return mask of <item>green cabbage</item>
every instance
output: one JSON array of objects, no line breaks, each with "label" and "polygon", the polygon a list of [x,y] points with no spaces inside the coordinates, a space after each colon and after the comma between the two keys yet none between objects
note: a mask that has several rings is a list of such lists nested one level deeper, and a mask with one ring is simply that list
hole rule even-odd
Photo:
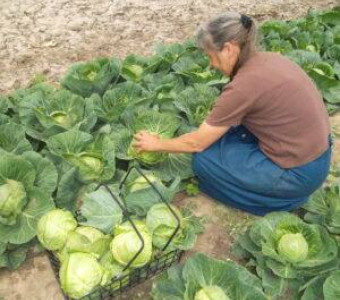
[{"label": "green cabbage", "polygon": [[59,124],[65,127],[68,127],[70,125],[70,121],[66,113],[62,112],[53,112],[51,115],[52,118]]},{"label": "green cabbage", "polygon": [[279,242],[278,247],[278,251],[281,256],[285,259],[290,262],[295,263],[303,261],[307,258],[308,252],[308,244],[306,240],[302,234],[300,233],[295,233],[297,234],[289,233],[291,234],[286,234],[282,236]]},{"label": "green cabbage", "polygon": [[[122,265],[126,266],[138,252],[142,246],[142,242],[136,232],[131,225],[127,221],[120,226],[117,227],[115,231],[116,236],[113,239],[110,245],[110,248],[112,252],[113,258]],[[141,267],[148,263],[151,259],[152,255],[152,240],[151,235],[147,232],[145,223],[142,221],[140,221],[135,223],[138,230],[144,241],[144,247],[143,249],[136,258],[130,266],[136,268]]]},{"label": "green cabbage", "polygon": [[[129,187],[129,192],[135,192],[150,187],[150,185],[144,176],[140,176],[131,183]],[[149,175],[146,175],[147,179],[152,183],[154,183],[159,182],[159,178],[151,174],[147,174]]]},{"label": "green cabbage", "polygon": [[68,234],[76,229],[77,225],[77,221],[73,216],[71,212],[58,209],[56,209],[49,212],[42,217],[39,221],[37,227],[37,234],[38,238],[41,243],[46,249],[53,250],[58,250],[62,249],[66,242]]},{"label": "green cabbage", "polygon": [[199,291],[195,294],[195,296],[194,300],[230,300],[230,299],[219,286],[214,286],[216,285],[212,286],[208,286],[204,287]]},{"label": "green cabbage", "polygon": [[11,179],[7,179],[5,184],[0,185],[0,223],[7,225],[13,225],[16,223],[18,215],[20,215],[27,201],[26,198],[26,193],[25,188],[22,183]]},{"label": "green cabbage", "polygon": [[103,269],[103,275],[101,283],[102,286],[107,286],[105,285],[109,284],[113,277],[119,275],[123,272],[123,268],[119,263],[114,260],[111,251],[107,251],[100,260],[100,263]]},{"label": "green cabbage", "polygon": [[61,286],[64,292],[72,298],[77,299],[81,298],[87,295],[93,291],[101,282],[103,274],[103,270],[101,266],[93,255],[85,253],[73,253],[63,262],[62,262],[60,271],[59,275],[60,275]]},{"label": "green cabbage", "polygon": [[77,227],[75,231],[76,232],[84,236],[92,243],[105,236],[104,235],[102,232],[95,228],[87,226],[79,226],[81,227]]},{"label": "green cabbage", "polygon": [[103,165],[100,159],[93,157],[89,155],[83,155],[82,157],[81,155],[81,160],[86,166],[90,168],[96,173],[101,173],[103,168]]},{"label": "green cabbage", "polygon": [[[127,151],[128,156],[133,157],[135,157],[142,161],[144,163],[148,165],[153,165],[158,163],[164,160],[165,154],[161,152],[150,152],[146,151],[138,152],[137,151],[132,145],[132,143],[135,141],[132,141],[128,149],[128,153]],[[152,134],[155,134],[153,133],[149,132]]]},{"label": "green cabbage", "polygon": [[174,238],[175,240],[181,232],[181,223],[183,222],[183,218],[181,212],[175,206],[171,205],[173,212],[179,217],[179,222],[174,215],[170,210],[167,205],[163,203],[153,205],[147,214],[146,221],[147,228],[151,234],[152,232],[153,242],[154,246],[161,249],[164,247],[174,233],[179,224],[179,230]]}]

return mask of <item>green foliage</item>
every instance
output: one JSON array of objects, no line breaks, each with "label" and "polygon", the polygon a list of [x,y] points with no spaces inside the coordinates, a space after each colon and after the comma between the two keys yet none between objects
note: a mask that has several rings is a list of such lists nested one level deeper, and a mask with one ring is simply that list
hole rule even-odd
[{"label": "green foliage", "polygon": [[64,78],[62,79],[61,84],[72,92],[76,94],[80,95],[84,97],[89,97],[95,93],[101,95],[105,92],[106,89],[113,80],[118,77],[120,70],[120,62],[116,59],[99,58],[89,62],[74,64],[68,71]]},{"label": "green foliage", "polygon": [[264,217],[255,221],[253,225],[244,235],[240,236],[234,248],[235,255],[248,260],[250,264],[256,266],[257,273],[262,279],[262,283],[267,293],[274,297],[288,293],[298,295],[300,286],[313,277],[336,268],[338,263],[338,245],[335,239],[329,235],[325,229],[318,225],[311,225],[304,222],[297,216],[284,212],[276,212],[268,214]]},{"label": "green foliage", "polygon": [[310,11],[306,17],[297,20],[287,21],[268,21],[261,25],[260,30],[262,38],[261,43],[264,49],[268,51],[278,52],[288,56],[288,57],[301,66],[312,79],[322,94],[329,113],[333,113],[339,110],[340,98],[340,87],[339,60],[340,26],[339,28],[340,11],[335,8],[331,11],[321,12]]},{"label": "green foliage", "polygon": [[309,199],[309,200],[303,207],[307,212],[304,217],[307,222],[312,223],[319,224],[325,226],[330,233],[340,235],[340,186],[336,182],[326,187],[322,187],[315,192]]},{"label": "green foliage", "polygon": [[204,300],[208,299],[212,300],[243,299],[263,299],[267,299],[262,290],[260,280],[244,268],[231,261],[223,261],[207,257],[206,255],[197,252],[194,256],[188,259],[183,268],[178,266],[170,269],[158,279],[154,283],[152,291],[152,296],[154,300],[180,300],[184,299],[193,300]]}]

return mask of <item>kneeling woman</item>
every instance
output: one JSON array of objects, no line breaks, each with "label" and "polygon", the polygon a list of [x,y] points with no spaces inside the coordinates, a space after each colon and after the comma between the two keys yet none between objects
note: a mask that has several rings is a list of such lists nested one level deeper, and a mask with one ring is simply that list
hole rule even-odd
[{"label": "kneeling woman", "polygon": [[255,51],[255,24],[249,17],[234,13],[227,13],[214,19],[199,30],[197,35],[198,43],[209,57],[211,66],[219,70],[231,78],[231,82],[226,85],[209,115],[197,131],[172,139],[161,139],[157,136],[142,132],[135,134],[135,147],[141,151],[156,151],[194,153],[193,168],[199,179],[201,191],[222,202],[254,214],[261,215],[271,211],[292,210],[302,205],[315,190],[321,186],[329,171],[331,154],[330,145],[330,128],[329,119],[321,97],[313,83],[300,67],[281,55],[275,53]]}]

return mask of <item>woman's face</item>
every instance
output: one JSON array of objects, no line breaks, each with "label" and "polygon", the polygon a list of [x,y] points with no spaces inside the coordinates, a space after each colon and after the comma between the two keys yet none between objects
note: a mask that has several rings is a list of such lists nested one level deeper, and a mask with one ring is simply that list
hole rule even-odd
[{"label": "woman's face", "polygon": [[239,46],[235,43],[230,42],[226,42],[220,51],[211,49],[206,49],[206,53],[209,58],[211,67],[220,71],[226,76],[230,76],[239,56],[240,50]]}]

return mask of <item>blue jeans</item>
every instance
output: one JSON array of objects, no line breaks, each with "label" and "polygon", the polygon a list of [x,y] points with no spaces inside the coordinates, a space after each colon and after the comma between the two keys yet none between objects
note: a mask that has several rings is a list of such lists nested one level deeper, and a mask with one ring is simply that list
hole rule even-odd
[{"label": "blue jeans", "polygon": [[259,148],[257,138],[243,126],[237,126],[229,130],[225,135],[203,152],[194,154],[193,163],[193,169],[199,180],[199,187],[202,192],[221,202],[256,215],[263,215],[272,211],[289,211],[297,208],[307,201],[309,196],[322,185],[328,174],[330,168],[331,154],[331,147],[315,160],[304,165],[287,169],[282,168],[269,159]]}]

